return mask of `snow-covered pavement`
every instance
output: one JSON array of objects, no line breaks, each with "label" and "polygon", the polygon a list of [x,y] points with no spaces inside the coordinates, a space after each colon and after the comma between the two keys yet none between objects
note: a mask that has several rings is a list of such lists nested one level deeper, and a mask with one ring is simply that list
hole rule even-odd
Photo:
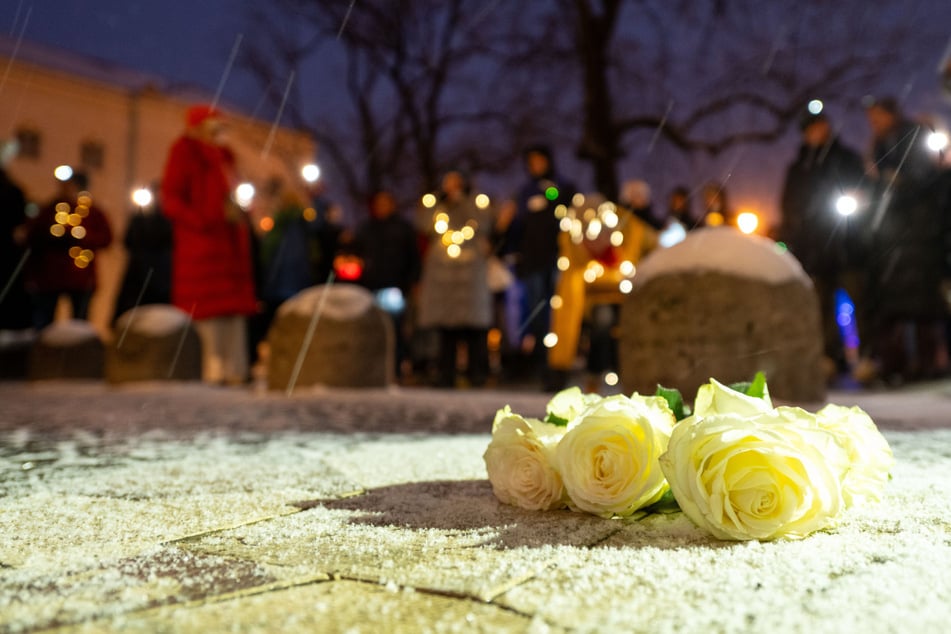
[{"label": "snow-covered pavement", "polygon": [[116,388],[98,383],[0,383],[0,632],[60,631],[406,631],[943,631],[951,612],[951,382],[936,383],[894,392],[830,394],[832,402],[863,405],[885,431],[899,461],[883,504],[852,514],[842,526],[798,542],[735,544],[714,541],[679,514],[650,516],[640,521],[606,520],[568,512],[529,513],[497,504],[486,481],[482,459],[493,413],[505,403],[526,414],[542,414],[546,395],[487,391],[448,392],[417,389],[360,391],[308,390],[290,397],[191,384],[154,384]]}]

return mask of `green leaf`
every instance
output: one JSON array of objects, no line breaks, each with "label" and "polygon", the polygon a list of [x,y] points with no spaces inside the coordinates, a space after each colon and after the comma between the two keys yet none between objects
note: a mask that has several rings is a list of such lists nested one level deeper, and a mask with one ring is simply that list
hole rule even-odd
[{"label": "green leaf", "polygon": [[657,513],[668,514],[681,511],[681,509],[675,498],[672,490],[668,489],[659,501],[649,506],[642,509],[648,513]]},{"label": "green leaf", "polygon": [[543,421],[557,426],[566,427],[569,421],[554,414],[548,411]]},{"label": "green leaf", "polygon": [[664,398],[672,411],[677,421],[682,420],[691,414],[690,406],[685,405],[681,392],[675,388],[668,388],[658,385],[655,395]]},{"label": "green leaf", "polygon": [[756,373],[753,381],[747,382],[739,382],[728,385],[730,388],[745,395],[757,398],[764,398],[766,394],[766,381],[765,374],[761,371]]}]

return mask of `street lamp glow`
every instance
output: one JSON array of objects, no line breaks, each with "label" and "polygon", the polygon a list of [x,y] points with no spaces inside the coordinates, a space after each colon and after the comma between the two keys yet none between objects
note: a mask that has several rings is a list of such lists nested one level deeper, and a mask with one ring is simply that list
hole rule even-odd
[{"label": "street lamp glow", "polygon": [[73,173],[73,169],[68,165],[58,165],[54,170],[54,177],[58,180],[64,182],[68,180],[72,177]]},{"label": "street lamp glow", "polygon": [[947,148],[949,141],[948,134],[942,131],[931,131],[926,138],[926,143],[929,149],[935,152],[942,152]]},{"label": "street lamp glow", "polygon": [[836,201],[836,211],[841,215],[846,217],[855,213],[858,208],[858,201],[853,195],[843,194]]},{"label": "street lamp glow", "polygon": [[824,107],[823,101],[817,99],[813,99],[808,103],[807,108],[808,112],[813,115],[817,115],[821,113]]},{"label": "street lamp glow", "polygon": [[131,197],[134,204],[141,208],[144,208],[150,205],[153,199],[152,192],[147,188],[142,187],[134,190]]},{"label": "street lamp glow", "polygon": [[737,217],[737,225],[740,231],[745,234],[751,234],[755,232],[759,225],[759,218],[754,212],[742,212]]},{"label": "street lamp glow", "polygon": [[316,164],[310,163],[311,164],[304,165],[301,170],[301,175],[306,182],[311,184],[316,182],[320,178],[321,170]]},{"label": "street lamp glow", "polygon": [[245,182],[238,185],[235,191],[235,202],[244,209],[250,206],[255,194],[255,187],[250,183]]}]

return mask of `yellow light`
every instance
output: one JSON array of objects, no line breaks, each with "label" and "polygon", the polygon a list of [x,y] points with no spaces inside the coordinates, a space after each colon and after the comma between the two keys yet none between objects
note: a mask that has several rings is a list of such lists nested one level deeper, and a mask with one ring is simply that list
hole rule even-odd
[{"label": "yellow light", "polygon": [[560,256],[557,261],[557,268],[561,271],[567,271],[570,265],[570,259],[566,256]]},{"label": "yellow light", "polygon": [[55,205],[55,211],[58,213],[64,213],[68,214],[70,211],[70,207],[68,203],[64,202],[60,202]]},{"label": "yellow light", "polygon": [[465,240],[464,234],[460,231],[454,231],[451,235],[451,239],[452,243],[457,245],[461,245]]},{"label": "yellow light", "polygon": [[552,348],[556,346],[558,342],[558,335],[552,332],[548,332],[543,339],[543,345],[547,348]]},{"label": "yellow light", "polygon": [[305,165],[301,169],[301,174],[304,180],[308,183],[315,183],[320,177],[320,168],[315,164],[310,163]]},{"label": "yellow light", "polygon": [[489,350],[496,351],[500,349],[502,340],[502,331],[498,328],[491,328],[487,335],[487,343]]},{"label": "yellow light", "polygon": [[724,224],[724,217],[721,213],[717,212],[711,212],[706,215],[705,220],[705,224],[708,226],[720,226]]},{"label": "yellow light", "polygon": [[600,233],[602,228],[602,224],[601,221],[594,217],[589,223],[587,228],[586,235],[589,240],[596,240]]},{"label": "yellow light", "polygon": [[572,201],[572,206],[579,208],[583,206],[585,202],[585,198],[583,194],[578,193],[573,196]]},{"label": "yellow light", "polygon": [[131,195],[132,202],[141,208],[147,207],[151,204],[153,197],[151,191],[145,187],[141,187],[134,190]]},{"label": "yellow light", "polygon": [[75,258],[79,257],[82,251],[81,247],[77,246],[73,246],[69,249],[69,253],[70,257]]},{"label": "yellow light", "polygon": [[59,165],[54,170],[54,176],[57,180],[62,181],[66,181],[70,179],[73,175],[73,171],[71,167],[67,165]]},{"label": "yellow light", "polygon": [[561,231],[568,232],[572,229],[572,222],[571,218],[567,217],[563,217],[560,221],[559,226]]},{"label": "yellow light", "polygon": [[458,258],[461,253],[461,247],[456,244],[450,244],[447,248],[447,253],[450,258]]},{"label": "yellow light", "polygon": [[67,223],[75,227],[80,225],[82,221],[82,217],[79,214],[75,213],[73,214],[69,214],[67,219]]},{"label": "yellow light", "polygon": [[476,206],[480,209],[485,209],[489,207],[490,203],[490,198],[485,194],[478,194],[475,198],[475,202]]},{"label": "yellow light", "polygon": [[68,212],[57,212],[54,218],[56,223],[63,225],[68,224],[70,215]]},{"label": "yellow light", "polygon": [[635,266],[632,262],[628,260],[623,260],[619,265],[619,270],[622,275],[626,277],[630,277],[634,275],[636,270]]},{"label": "yellow light", "polygon": [[437,220],[434,224],[434,229],[437,234],[445,234],[448,230],[448,223],[442,220]]},{"label": "yellow light", "polygon": [[62,237],[65,233],[65,229],[63,225],[59,224],[55,224],[50,227],[50,232],[53,236],[58,237]]},{"label": "yellow light", "polygon": [[452,239],[452,233],[448,232],[443,232],[441,235],[441,242],[443,245],[448,247],[449,245],[453,244]]},{"label": "yellow light", "polygon": [[597,271],[593,268],[588,268],[584,271],[583,276],[584,280],[588,283],[592,283],[596,281],[598,276]]},{"label": "yellow light", "polygon": [[745,234],[751,234],[755,232],[759,225],[759,218],[754,212],[742,212],[737,217],[737,225],[741,232]]},{"label": "yellow light", "polygon": [[259,227],[262,231],[267,232],[271,231],[274,226],[274,221],[272,217],[265,216],[260,219],[259,223]]},{"label": "yellow light", "polygon": [[435,206],[437,202],[437,199],[435,195],[431,193],[426,193],[422,198],[422,202],[423,206],[427,208],[431,208]]},{"label": "yellow light", "polygon": [[316,210],[312,207],[308,207],[303,210],[302,215],[305,221],[309,222],[313,222],[317,218],[317,214]]},{"label": "yellow light", "polygon": [[633,282],[628,279],[623,279],[619,284],[619,289],[622,294],[629,294],[633,289]]},{"label": "yellow light", "polygon": [[77,201],[78,205],[88,206],[92,204],[92,199],[90,193],[86,191],[83,191],[78,194]]},{"label": "yellow light", "polygon": [[551,309],[556,310],[560,309],[563,305],[563,300],[561,296],[556,294],[551,297],[549,302]]},{"label": "yellow light", "polygon": [[469,240],[473,238],[475,234],[475,231],[473,227],[467,225],[460,230],[462,235],[465,240]]},{"label": "yellow light", "polygon": [[595,209],[591,208],[587,208],[584,212],[582,217],[585,222],[590,222],[597,217],[597,213]]},{"label": "yellow light", "polygon": [[614,210],[606,210],[602,215],[602,219],[605,226],[611,229],[615,228],[618,224],[619,219],[618,216]]},{"label": "yellow light", "polygon": [[75,212],[77,214],[82,218],[88,217],[89,212],[89,207],[85,205],[77,205]]},{"label": "yellow light", "polygon": [[79,257],[87,260],[88,261],[92,261],[94,258],[94,252],[87,249],[83,249],[80,253]]},{"label": "yellow light", "polygon": [[255,194],[255,188],[251,183],[245,182],[238,185],[235,190],[235,201],[241,208],[247,208],[252,204]]},{"label": "yellow light", "polygon": [[619,381],[619,376],[614,372],[609,372],[605,374],[604,379],[605,384],[612,387],[617,385]]},{"label": "yellow light", "polygon": [[83,239],[86,235],[86,229],[81,226],[75,226],[71,228],[70,234],[76,239]]},{"label": "yellow light", "polygon": [[78,258],[74,260],[74,264],[77,268],[84,269],[88,267],[89,263],[88,261],[82,258]]},{"label": "yellow light", "polygon": [[622,245],[624,241],[624,234],[620,231],[612,231],[610,238],[610,242],[613,246],[618,247]]},{"label": "yellow light", "polygon": [[560,204],[555,208],[554,213],[556,218],[561,219],[565,218],[567,214],[567,208],[564,204]]}]

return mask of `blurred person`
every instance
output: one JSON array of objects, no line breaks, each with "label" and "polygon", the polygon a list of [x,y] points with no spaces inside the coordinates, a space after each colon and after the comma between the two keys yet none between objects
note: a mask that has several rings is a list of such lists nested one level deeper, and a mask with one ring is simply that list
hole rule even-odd
[{"label": "blurred person", "polygon": [[237,183],[233,153],[219,142],[224,125],[220,111],[208,105],[195,105],[186,110],[186,132],[172,144],[166,163],[161,190],[162,211],[171,222],[173,230],[172,285],[172,302],[192,317],[202,342],[203,362],[203,380],[212,383],[238,384],[248,379],[247,317],[256,313],[256,305],[250,231],[244,212],[234,200],[233,193]]},{"label": "blurred person", "polygon": [[112,240],[112,232],[105,213],[96,206],[88,190],[88,178],[84,173],[76,171],[67,179],[59,182],[59,189],[53,200],[43,207],[29,225],[26,241],[31,250],[25,272],[25,285],[32,298],[34,326],[38,330],[46,327],[54,321],[57,304],[61,296],[66,296],[71,304],[73,319],[88,319],[89,304],[97,286],[96,265],[96,252],[108,246]]},{"label": "blurred person", "polygon": [[561,206],[569,206],[576,191],[574,185],[556,172],[551,150],[545,145],[534,145],[525,149],[523,156],[528,178],[518,193],[514,215],[508,225],[500,255],[512,264],[516,279],[510,290],[510,298],[519,308],[517,317],[509,320],[514,323],[519,347],[531,360],[535,372],[541,375],[544,388],[549,391],[559,389],[559,380],[547,368],[547,351],[541,343],[550,327],[550,299],[553,293],[557,274],[556,264],[558,253],[559,219],[554,211]]},{"label": "blurred person", "polygon": [[148,205],[137,206],[131,215],[123,240],[128,256],[128,261],[117,298],[113,317],[114,321],[127,311],[139,305],[171,303],[172,226],[158,207],[159,184],[155,183],[147,189],[151,195],[151,201]]},{"label": "blurred person", "polygon": [[869,229],[869,310],[876,317],[874,347],[880,363],[881,376],[889,383],[896,384],[909,380],[932,377],[945,371],[945,356],[938,351],[944,347],[943,322],[948,311],[940,290],[945,269],[943,228],[948,224],[942,216],[940,172],[926,145],[926,135],[923,127],[907,119],[894,99],[885,98],[866,101],[866,113],[872,137],[872,158],[877,173],[876,194]]},{"label": "blurred person", "polygon": [[479,387],[485,384],[489,373],[487,334],[492,321],[492,300],[487,277],[487,264],[491,249],[489,239],[493,224],[492,211],[479,207],[470,192],[468,182],[461,172],[449,171],[443,176],[440,195],[434,206],[423,210],[420,219],[420,228],[430,239],[424,258],[419,289],[418,327],[435,329],[439,332],[438,373],[437,386],[452,387],[456,385],[457,352],[461,343],[467,352],[467,373],[470,384]]},{"label": "blurred person", "polygon": [[369,200],[369,217],[357,227],[351,249],[363,264],[359,283],[376,294],[378,304],[390,315],[393,322],[396,342],[396,376],[407,378],[409,373],[408,324],[404,317],[420,274],[421,262],[416,231],[413,225],[399,214],[396,199],[390,191],[378,191]]},{"label": "blurred person", "polygon": [[16,144],[14,140],[4,144],[0,151],[0,222],[2,226],[0,233],[0,331],[25,331],[33,325],[30,298],[25,289],[23,273],[27,224],[26,200],[22,190],[9,176],[6,171],[6,164],[16,155]]},{"label": "blurred person", "polygon": [[315,247],[312,263],[312,276],[317,284],[327,283],[330,273],[335,269],[334,263],[341,246],[349,242],[352,237],[345,229],[343,223],[343,212],[340,206],[332,201],[327,194],[326,182],[321,179],[309,184],[309,198],[310,209],[314,219],[312,226]]},{"label": "blurred person", "polygon": [[658,241],[660,247],[670,247],[684,240],[688,232],[696,227],[696,223],[692,216],[690,208],[690,190],[684,186],[676,186],[668,196],[667,213],[659,230]]},{"label": "blurred person", "polygon": [[[820,306],[828,379],[850,370],[839,327],[836,292],[840,287],[847,292],[860,311],[863,305],[863,287],[860,276],[862,261],[857,231],[861,226],[850,225],[856,220],[867,223],[867,210],[863,209],[859,217],[854,220],[839,213],[836,207],[841,196],[851,196],[857,204],[866,204],[868,197],[863,159],[836,137],[826,114],[807,112],[800,119],[802,142],[796,157],[787,169],[781,199],[782,216],[777,237],[799,261],[814,283]],[[857,327],[866,327],[864,316],[859,316]]]},{"label": "blurred person", "polygon": [[[576,229],[560,232],[559,251],[563,263],[557,285],[555,307],[552,312],[552,339],[548,362],[565,380],[578,355],[583,323],[588,323],[590,336],[586,367],[588,375],[587,391],[597,392],[602,374],[618,368],[616,331],[620,305],[634,272],[634,266],[658,244],[656,230],[627,208],[605,203],[603,196],[595,194],[585,197],[584,205],[569,208],[568,217],[575,221]],[[586,217],[583,209],[597,209],[598,217]],[[590,229],[596,219],[600,228],[597,232]],[[623,238],[619,242],[615,236],[616,232]]]},{"label": "blurred person", "polygon": [[703,226],[716,226],[725,225],[736,226],[736,214],[729,205],[727,192],[724,185],[715,181],[711,181],[702,188],[703,212],[700,222]]},{"label": "blurred person", "polygon": [[628,209],[641,220],[656,230],[663,228],[665,222],[658,218],[654,213],[651,188],[647,182],[639,179],[632,179],[624,182],[621,188],[620,204]]}]

